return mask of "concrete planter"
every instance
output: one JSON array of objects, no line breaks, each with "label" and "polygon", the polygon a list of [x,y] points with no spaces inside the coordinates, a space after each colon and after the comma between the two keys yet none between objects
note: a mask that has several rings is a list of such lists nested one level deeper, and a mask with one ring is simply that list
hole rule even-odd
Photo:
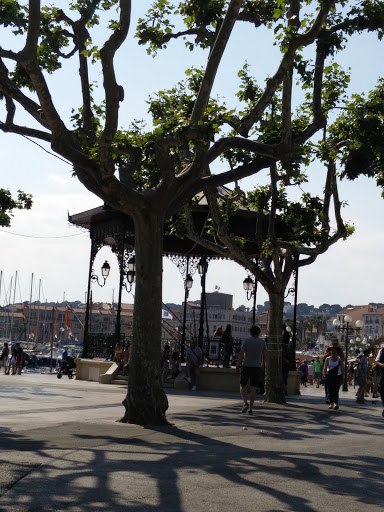
[{"label": "concrete planter", "polygon": [[288,376],[287,385],[287,394],[290,395],[300,395],[300,372],[294,371],[290,371]]}]

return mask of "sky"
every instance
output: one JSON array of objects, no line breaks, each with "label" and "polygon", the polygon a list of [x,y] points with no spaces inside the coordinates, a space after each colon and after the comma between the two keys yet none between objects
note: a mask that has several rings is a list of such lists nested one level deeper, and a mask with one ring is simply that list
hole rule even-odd
[{"label": "sky", "polygon": [[[1,274],[0,305],[15,301],[35,300],[62,301],[85,300],[90,250],[89,235],[68,223],[68,215],[99,206],[101,201],[85,189],[71,174],[71,166],[53,155],[50,148],[19,136],[0,132],[0,187],[9,189],[15,194],[19,188],[33,195],[34,203],[32,211],[16,211],[10,228],[0,228],[0,270]],[[343,217],[355,226],[355,234],[346,241],[340,241],[311,265],[299,270],[298,301],[318,306],[324,303],[345,305],[384,301],[382,264],[384,249],[384,233],[381,228],[384,209],[384,200],[374,182],[363,177],[353,183],[344,181],[340,185],[340,198],[348,202]],[[121,108],[121,126],[127,127],[128,120],[145,118],[147,97],[159,90],[170,87],[183,78],[183,70],[192,65],[198,66],[205,62],[205,55],[199,51],[195,53],[183,50],[181,41],[174,43],[155,59],[146,55],[145,49],[130,37],[117,68],[118,81],[124,86],[126,101]],[[243,26],[236,28],[234,41],[227,49],[214,94],[225,98],[230,106],[233,92],[238,85],[235,71],[247,60],[252,70],[261,80],[272,72],[278,61],[276,49],[269,48],[267,35],[262,32],[252,41],[253,34]],[[345,68],[352,67],[351,91],[360,92],[374,86],[378,77],[384,75],[383,64],[366,56],[383,54],[383,42],[378,42],[372,35],[354,39],[340,61]],[[235,308],[241,305],[252,306],[247,302],[242,283],[247,274],[244,269],[229,261],[211,261],[207,275],[207,291],[232,294]],[[71,109],[77,106],[78,96],[76,67],[65,67],[63,73],[51,79],[54,100],[63,116],[70,116]],[[114,256],[108,248],[102,248],[94,262],[94,271],[100,275],[101,264],[107,259],[111,266],[111,273],[104,288],[93,285],[93,301],[117,301],[118,287],[118,267]],[[163,288],[163,302],[181,303],[184,295],[182,275],[173,263],[164,257]],[[322,188],[321,169],[315,167],[311,172],[307,190],[320,195]],[[199,277],[196,273],[189,299],[194,300],[200,299]],[[261,182],[259,176],[240,181],[239,185],[246,190]],[[135,20],[151,2],[133,2]],[[3,33],[0,37],[0,46],[7,48],[14,44],[14,37]],[[269,297],[259,285],[256,303],[263,304]],[[134,302],[133,294],[123,293],[123,302]],[[0,101],[0,119],[4,119],[4,106]],[[19,121],[27,123],[27,119],[20,115]],[[242,45],[245,38],[250,45]],[[294,302],[289,296],[286,301]]]}]

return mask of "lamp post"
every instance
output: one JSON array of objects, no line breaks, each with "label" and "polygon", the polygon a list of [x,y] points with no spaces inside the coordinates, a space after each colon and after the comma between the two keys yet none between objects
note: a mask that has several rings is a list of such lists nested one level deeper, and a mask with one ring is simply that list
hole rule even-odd
[{"label": "lamp post", "polygon": [[353,332],[359,333],[364,323],[360,320],[355,321],[355,327],[351,327],[350,324],[352,321],[352,317],[349,315],[345,315],[343,321],[342,325],[339,319],[333,320],[333,325],[337,331],[345,331],[345,350],[344,373],[343,384],[342,391],[348,391],[348,358],[349,340],[349,336],[350,332],[355,333]]},{"label": "lamp post", "polygon": [[290,353],[291,369],[292,371],[296,370],[296,352],[297,330],[297,309],[298,287],[298,268],[292,272],[294,281],[293,282],[293,286],[287,290],[284,298],[286,298],[290,295],[294,295],[293,319],[292,328],[291,349]]},{"label": "lamp post", "polygon": [[89,332],[90,318],[91,296],[91,281],[98,282],[96,283],[102,288],[105,284],[110,272],[110,266],[108,262],[109,261],[105,261],[101,268],[101,272],[103,280],[103,284],[100,284],[99,279],[97,275],[93,274],[92,267],[92,253],[91,256],[91,261],[90,265],[88,285],[87,298],[87,304],[85,316],[84,325],[83,346],[82,357],[88,357],[89,341]]},{"label": "lamp post", "polygon": [[[135,256],[132,256],[128,261],[128,270],[126,274],[127,279],[127,283],[123,283],[125,287],[128,292],[131,292],[133,283],[136,281],[136,267]],[[128,287],[127,285],[128,282]]]},{"label": "lamp post", "polygon": [[188,265],[189,263],[187,259],[187,274],[186,278],[184,282],[185,292],[184,302],[183,317],[182,334],[181,345],[181,349],[180,354],[182,362],[184,362],[185,347],[186,335],[186,320],[187,302],[189,294],[190,289],[191,289],[193,284],[193,280],[191,276],[188,272]]},{"label": "lamp post", "polygon": [[252,296],[253,297],[252,320],[252,325],[255,325],[256,317],[256,306],[257,284],[257,280],[253,281],[251,277],[247,276],[244,280],[243,282],[243,286],[246,293],[247,300],[250,300]]},{"label": "lamp post", "polygon": [[98,275],[92,274],[91,276],[91,280],[95,282],[101,287],[103,287],[106,283],[106,281],[109,275],[110,271],[110,266],[108,262],[109,261],[105,261],[101,268],[101,272],[103,280],[102,284],[100,284]]},{"label": "lamp post", "polygon": [[355,340],[356,339],[352,338],[349,340],[350,350],[353,355],[354,350]]},{"label": "lamp post", "polygon": [[200,318],[198,340],[198,344],[200,348],[203,348],[204,332],[204,317],[206,309],[206,276],[208,265],[206,257],[202,257],[198,264],[198,271],[201,278],[201,286],[202,292],[201,290],[200,311]]},{"label": "lamp post", "polygon": [[124,271],[123,273],[124,265],[124,253],[122,253],[120,281],[119,296],[118,306],[117,311],[116,317],[115,332],[115,339],[120,342],[121,330],[121,306],[122,288],[124,287],[127,292],[131,292],[132,286],[136,279],[136,267],[135,256],[131,256],[131,257],[128,261],[128,271],[126,272],[126,276],[127,282],[124,281]]}]

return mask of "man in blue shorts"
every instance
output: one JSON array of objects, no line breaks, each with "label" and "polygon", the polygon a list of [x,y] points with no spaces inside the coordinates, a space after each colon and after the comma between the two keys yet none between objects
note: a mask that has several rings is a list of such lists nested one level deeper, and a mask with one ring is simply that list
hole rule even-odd
[{"label": "man in blue shorts", "polygon": [[[267,349],[265,340],[259,337],[261,331],[258,326],[253,325],[250,329],[251,336],[244,339],[238,358],[236,366],[236,371],[239,372],[240,365],[243,363],[241,370],[240,381],[240,393],[244,403],[242,410],[243,413],[253,414],[253,405],[256,395],[257,386],[263,384],[263,378],[265,366],[266,353]],[[250,395],[249,406],[247,400],[247,388],[248,380],[250,383]]]}]

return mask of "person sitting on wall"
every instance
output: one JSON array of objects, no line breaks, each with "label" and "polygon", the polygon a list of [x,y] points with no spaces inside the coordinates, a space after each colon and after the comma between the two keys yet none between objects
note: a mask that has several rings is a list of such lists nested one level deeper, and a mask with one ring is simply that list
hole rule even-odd
[{"label": "person sitting on wall", "polygon": [[216,340],[221,340],[221,339],[223,335],[223,330],[221,326],[215,330],[213,337]]},{"label": "person sitting on wall", "polygon": [[178,351],[175,351],[172,355],[170,362],[170,367],[171,375],[172,379],[174,379],[180,374],[182,370],[181,359]]},{"label": "person sitting on wall", "polygon": [[122,360],[123,366],[123,375],[128,375],[129,367],[130,348],[130,347],[128,344],[127,346],[123,351],[123,362]]},{"label": "person sitting on wall", "polygon": [[118,364],[122,363],[124,356],[124,352],[120,343],[118,341],[115,346],[115,350],[113,358],[113,361],[117,363]]}]

